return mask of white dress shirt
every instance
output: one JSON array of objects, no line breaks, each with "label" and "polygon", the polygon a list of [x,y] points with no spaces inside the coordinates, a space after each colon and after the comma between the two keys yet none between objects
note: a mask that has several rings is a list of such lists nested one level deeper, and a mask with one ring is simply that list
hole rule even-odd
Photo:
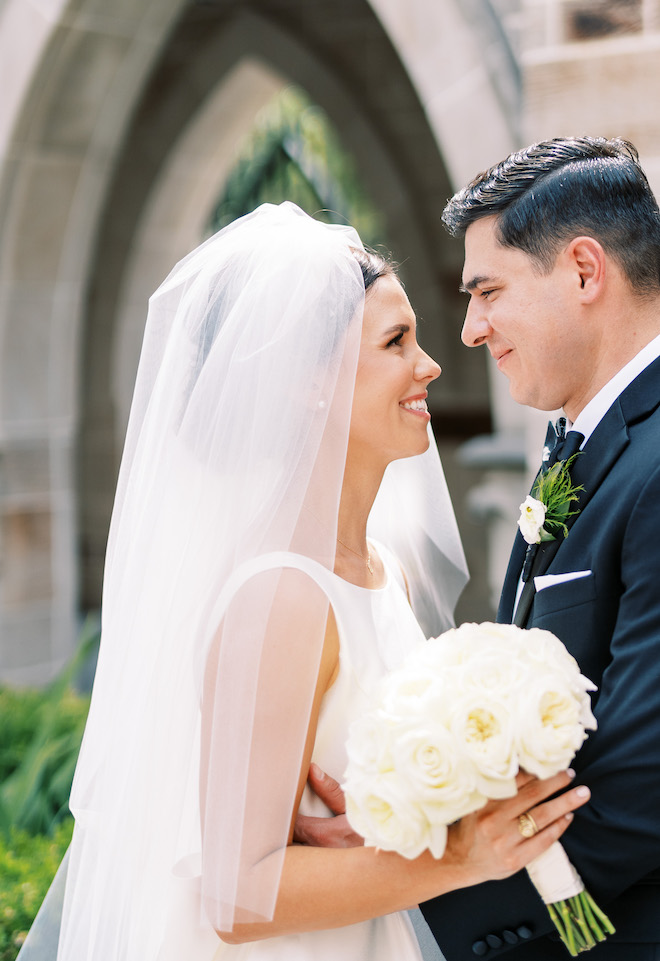
[{"label": "white dress shirt", "polygon": [[[581,432],[585,436],[580,448],[582,449],[611,406],[636,377],[660,356],[660,334],[635,355],[624,367],[619,370],[603,388],[591,399],[580,413],[573,424],[567,421],[566,430],[573,430]],[[524,586],[521,575],[518,585],[514,605],[514,615]],[[551,582],[549,577],[534,578],[537,589]],[[585,571],[569,577],[584,576],[591,572]]]},{"label": "white dress shirt", "polygon": [[585,438],[581,446],[585,445],[591,435],[611,406],[630,383],[656,359],[660,356],[660,335],[658,335],[627,363],[585,406],[569,429],[581,432]]}]

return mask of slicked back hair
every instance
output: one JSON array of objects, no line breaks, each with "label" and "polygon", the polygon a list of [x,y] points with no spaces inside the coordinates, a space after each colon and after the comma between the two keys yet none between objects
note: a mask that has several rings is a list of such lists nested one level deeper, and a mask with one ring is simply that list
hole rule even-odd
[{"label": "slicked back hair", "polygon": [[544,141],[512,154],[499,164],[480,174],[448,202],[442,219],[452,236],[461,236],[475,220],[492,215],[497,215],[497,235],[501,245],[521,249],[533,259],[541,273],[549,273],[558,254],[575,236],[588,235],[599,241],[606,252],[617,261],[634,289],[641,294],[658,293],[660,289],[660,210],[639,162],[637,150],[630,142],[620,139],[581,137]]}]

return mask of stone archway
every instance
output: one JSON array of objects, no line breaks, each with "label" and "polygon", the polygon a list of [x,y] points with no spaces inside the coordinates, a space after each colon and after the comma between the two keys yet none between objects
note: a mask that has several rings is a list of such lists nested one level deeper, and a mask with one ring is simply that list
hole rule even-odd
[{"label": "stone archway", "polygon": [[[45,679],[70,654],[78,604],[98,603],[101,563],[117,465],[117,449],[139,328],[138,301],[185,249],[204,218],[204,207],[220,182],[229,141],[235,139],[246,116],[284,79],[295,79],[329,112],[385,211],[395,252],[407,258],[407,279],[419,312],[428,322],[428,345],[449,365],[433,404],[457,423],[486,411],[489,396],[482,359],[455,351],[461,308],[453,294],[461,251],[445,239],[438,216],[451,187],[447,169],[456,177],[474,154],[461,137],[438,148],[452,119],[445,93],[453,88],[453,105],[481,101],[488,77],[475,82],[479,46],[472,42],[470,58],[431,62],[420,16],[436,17],[441,7],[464,50],[470,46],[470,27],[460,18],[457,0],[410,0],[403,22],[391,0],[299,0],[207,0],[117,0],[110,13],[100,0],[54,0],[47,8],[24,0],[6,0],[0,11],[0,54],[21,39],[32,51],[31,67],[18,76],[0,125],[3,164],[0,179],[0,370],[1,516],[4,560],[0,580],[0,671],[14,681]],[[212,120],[224,123],[239,100],[246,107],[219,131]],[[417,48],[424,71],[411,70]],[[204,142],[204,157],[194,154]]]},{"label": "stone archway", "polygon": [[6,0],[0,9],[0,60],[3,84],[0,136],[0,526],[2,561],[0,573],[0,667],[3,677],[20,683],[45,680],[69,657],[77,636],[76,498],[75,452],[79,407],[79,358],[83,303],[91,252],[107,183],[133,102],[132,90],[140,89],[179,5],[178,0],[118,0],[110,20],[97,0],[53,0],[49,4]]}]

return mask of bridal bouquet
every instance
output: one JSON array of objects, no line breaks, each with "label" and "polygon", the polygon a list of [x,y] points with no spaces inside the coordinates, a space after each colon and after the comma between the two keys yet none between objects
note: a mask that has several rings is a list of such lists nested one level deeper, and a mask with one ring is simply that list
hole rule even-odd
[{"label": "bridal bouquet", "polygon": [[[513,625],[465,624],[417,647],[400,668],[385,677],[372,710],[352,725],[347,746],[349,760],[344,783],[348,818],[353,828],[365,838],[365,844],[413,858],[428,848],[437,859],[444,854],[449,824],[485,805],[489,799],[510,797],[516,793],[515,777],[520,768],[542,779],[566,769],[590,730],[596,728],[588,691],[596,689],[580,672],[577,662],[553,634],[537,629],[523,630]],[[551,848],[531,863],[527,871],[545,903],[566,947],[572,955],[590,948],[614,929],[589,895],[558,841]]]}]

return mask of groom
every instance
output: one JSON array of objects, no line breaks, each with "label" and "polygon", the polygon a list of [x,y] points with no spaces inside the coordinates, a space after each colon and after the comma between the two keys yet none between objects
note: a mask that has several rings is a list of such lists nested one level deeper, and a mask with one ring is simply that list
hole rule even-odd
[{"label": "groom", "polygon": [[[560,637],[599,690],[592,696],[598,725],[576,757],[574,767],[593,794],[561,841],[592,895],[616,926],[617,932],[589,953],[594,961],[660,961],[660,213],[632,146],[620,140],[582,138],[547,141],[518,152],[478,177],[448,203],[443,219],[452,234],[465,236],[464,290],[470,296],[462,337],[468,347],[486,346],[518,402],[544,410],[562,409],[581,452],[571,464],[572,483],[583,488],[568,536],[541,545],[524,586],[521,577],[527,546],[519,532],[514,543],[497,619],[550,630]],[[553,931],[548,913],[524,872],[509,879],[454,892],[420,906],[448,961],[504,958],[508,961],[564,961],[569,956]]]},{"label": "groom", "polygon": [[[451,233],[465,236],[463,287],[470,297],[462,337],[466,346],[487,346],[517,402],[545,410],[561,408],[582,449],[570,468],[573,484],[584,487],[567,537],[545,543],[536,556],[528,585],[519,596],[526,544],[518,533],[505,580],[497,619],[550,630],[561,639],[599,689],[592,699],[599,725],[576,757],[574,767],[593,794],[561,841],[589,890],[617,927],[616,934],[590,952],[593,961],[649,961],[660,958],[660,213],[631,144],[583,137],[535,144],[481,175],[449,201],[443,218]],[[552,935],[547,914],[524,872],[507,880],[454,893],[421,906],[427,921],[449,961],[472,961],[477,957],[562,961],[567,952]]]}]

